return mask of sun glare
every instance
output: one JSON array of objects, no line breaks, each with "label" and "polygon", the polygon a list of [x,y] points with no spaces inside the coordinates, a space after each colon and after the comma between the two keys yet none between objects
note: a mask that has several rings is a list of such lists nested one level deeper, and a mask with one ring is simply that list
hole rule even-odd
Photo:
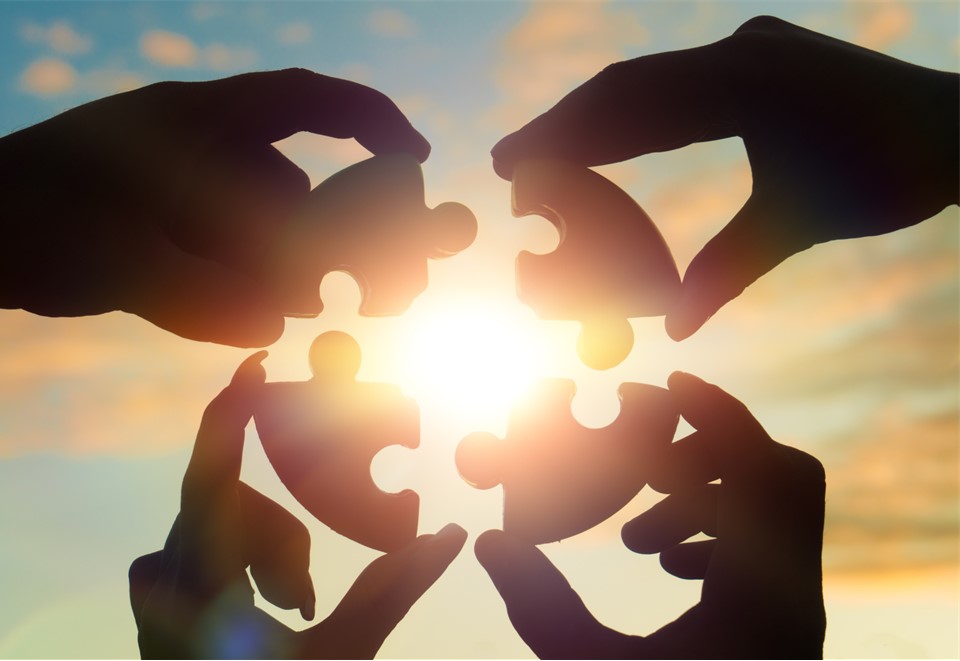
[{"label": "sun glare", "polygon": [[531,385],[534,380],[543,376],[547,369],[546,343],[534,313],[518,305],[512,307],[482,304],[458,309],[420,310],[411,315],[404,373],[406,377],[405,390],[423,405],[434,406],[464,421],[490,428],[504,427],[511,406]]}]

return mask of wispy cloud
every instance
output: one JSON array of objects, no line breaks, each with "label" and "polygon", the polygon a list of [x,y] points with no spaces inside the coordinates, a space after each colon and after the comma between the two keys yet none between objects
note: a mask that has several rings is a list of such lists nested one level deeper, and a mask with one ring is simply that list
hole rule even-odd
[{"label": "wispy cloud", "polygon": [[511,116],[500,118],[513,123],[518,116],[528,121],[530,113],[543,111],[572,89],[597,73],[606,66],[627,57],[631,51],[648,40],[649,32],[635,12],[614,8],[603,2],[572,3],[533,3],[527,15],[503,38],[501,62],[496,71],[496,78],[509,101],[504,109]]},{"label": "wispy cloud", "polygon": [[21,38],[29,43],[42,45],[57,53],[65,55],[74,55],[89,52],[94,42],[90,36],[78,33],[70,24],[64,21],[55,21],[47,27],[35,22],[28,22],[22,25],[20,31]]},{"label": "wispy cloud", "polygon": [[223,44],[213,43],[201,50],[201,61],[207,68],[217,71],[235,71],[248,69],[255,65],[259,58],[255,50],[245,47],[231,47]]},{"label": "wispy cloud", "polygon": [[394,8],[382,8],[372,11],[367,18],[367,27],[375,35],[392,38],[410,38],[416,36],[418,31],[416,23],[406,14]]},{"label": "wispy cloud", "polygon": [[313,31],[309,23],[302,21],[294,21],[286,24],[277,29],[275,33],[278,42],[284,45],[291,46],[301,45],[307,43],[312,39]]}]

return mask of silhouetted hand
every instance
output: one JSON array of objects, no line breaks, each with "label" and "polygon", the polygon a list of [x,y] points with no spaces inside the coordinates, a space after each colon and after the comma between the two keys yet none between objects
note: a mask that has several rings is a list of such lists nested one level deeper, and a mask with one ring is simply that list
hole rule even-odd
[{"label": "silhouetted hand", "polygon": [[[627,547],[642,553],[659,553],[663,568],[681,578],[704,579],[700,602],[674,621],[647,637],[629,636],[604,627],[590,613],[562,575],[538,549],[498,531],[487,531],[476,541],[476,553],[506,603],[511,622],[527,644],[540,658],[820,658],[826,625],[822,594],[821,559],[825,485],[823,467],[812,456],[773,441],[742,404],[715,386],[685,373],[674,373],[668,382],[682,413],[697,431],[670,446],[651,485],[671,495],[623,527],[622,535]],[[716,539],[683,543],[686,539],[702,531]],[[637,599],[656,598],[637,585]]]},{"label": "silhouetted hand", "polygon": [[284,325],[280,307],[259,279],[261,263],[276,231],[310,191],[309,178],[270,144],[300,131],[356,140],[373,153],[408,152],[423,161],[431,147],[386,96],[366,86],[297,69],[240,75],[205,83],[163,82],[95,101],[0,139],[0,174],[5,192],[0,211],[4,223],[0,243],[0,306],[51,316],[80,316],[118,310],[129,311],[183,337],[239,346],[264,346],[279,338]]},{"label": "silhouetted hand", "polygon": [[372,658],[388,635],[420,596],[437,580],[462,547],[467,535],[463,529],[451,524],[435,535],[422,535],[402,549],[376,559],[362,572],[333,613],[319,624],[297,633],[254,607],[253,591],[246,573],[248,565],[263,598],[283,608],[298,608],[307,621],[314,618],[315,596],[308,568],[310,540],[305,526],[282,507],[239,481],[244,429],[251,416],[254,394],[264,379],[261,351],[242,363],[229,386],[211,402],[204,415],[182,487],[180,511],[163,550],[137,559],[130,568],[131,603],[139,631],[139,645],[143,658]]},{"label": "silhouetted hand", "polygon": [[642,57],[609,66],[521,129],[501,140],[492,150],[495,170],[508,180],[517,161],[533,157],[555,158],[590,166],[622,161],[643,154],[673,150],[692,143],[741,136],[752,168],[754,190],[742,209],[694,258],[685,273],[680,301],[666,316],[666,330],[675,340],[686,338],[743,289],[791,255],[828,240],[881,234],[919,223],[960,200],[958,154],[959,76],[920,67],[768,17],[757,17],[745,23],[732,36],[703,47]]}]

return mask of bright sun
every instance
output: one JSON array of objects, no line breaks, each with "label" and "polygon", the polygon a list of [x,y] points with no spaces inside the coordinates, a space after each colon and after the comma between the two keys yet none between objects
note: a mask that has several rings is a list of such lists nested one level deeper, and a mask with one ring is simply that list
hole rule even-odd
[{"label": "bright sun", "polygon": [[548,366],[548,349],[536,316],[523,306],[492,303],[437,310],[422,308],[409,312],[408,341],[403,370],[405,377],[404,389],[423,404],[427,402],[461,418],[490,426],[494,420],[503,423],[511,407],[537,378],[544,376]]}]

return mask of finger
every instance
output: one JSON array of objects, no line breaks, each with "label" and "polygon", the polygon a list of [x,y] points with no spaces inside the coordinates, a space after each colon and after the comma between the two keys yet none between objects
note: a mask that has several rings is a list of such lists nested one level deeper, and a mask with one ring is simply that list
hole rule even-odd
[{"label": "finger", "polygon": [[685,372],[674,372],[668,379],[668,388],[675,397],[682,416],[700,433],[695,439],[709,446],[709,452],[716,460],[720,477],[725,478],[729,472],[744,466],[760,464],[767,450],[775,445],[765,430],[742,403],[718,387]]},{"label": "finger", "polygon": [[644,654],[643,640],[611,630],[596,620],[564,577],[537,548],[497,530],[484,532],[477,540],[475,546],[476,557],[489,575],[505,603],[510,620],[519,635],[539,658],[642,658]]},{"label": "finger", "polygon": [[131,606],[137,626],[140,626],[142,612],[146,601],[161,575],[163,551],[157,551],[150,554],[139,557],[131,564],[128,574]]},{"label": "finger", "polygon": [[679,578],[691,580],[701,580],[705,578],[714,550],[719,542],[715,539],[684,543],[662,551],[660,555],[661,566],[669,573]]},{"label": "finger", "polygon": [[241,552],[242,528],[238,498],[238,488],[244,438],[244,429],[251,417],[257,393],[266,376],[260,363],[267,354],[262,350],[244,360],[236,371],[230,384],[211,401],[204,413],[190,460],[182,484],[179,536],[180,542],[180,587],[202,595],[214,595],[242,575],[245,566]]},{"label": "finger", "polygon": [[650,475],[649,484],[652,488],[661,493],[673,493],[685,490],[717,480],[720,476],[720,469],[712,452],[709,441],[703,438],[706,433],[697,431],[688,436],[673,442],[665,448],[657,455],[656,470]]},{"label": "finger", "polygon": [[715,44],[692,49],[645,56],[609,66],[559,101],[555,106],[514,133],[503,138],[493,149],[494,168],[501,177],[511,180],[513,168],[518,161],[530,158],[553,158],[588,166],[618,162],[646,153],[672,150],[695,142],[733,136],[732,124],[723,115],[729,105]]},{"label": "finger", "polygon": [[621,536],[626,546],[635,552],[647,554],[660,553],[701,532],[713,536],[717,535],[717,511],[719,492],[719,485],[707,484],[691,490],[670,495],[623,526]]},{"label": "finger", "polygon": [[382,556],[369,565],[359,576],[332,614],[324,622],[310,630],[310,652],[325,655],[321,658],[373,658],[385,639],[422,595],[443,573],[462,548],[467,536],[466,531],[454,524],[450,524],[434,535],[422,535],[401,550]]},{"label": "finger", "polygon": [[181,173],[181,194],[172,200],[168,213],[163,214],[164,228],[175,244],[188,253],[209,259],[256,278],[263,270],[267,252],[274,243],[281,227],[302,208],[310,191],[310,181],[306,174],[271,145],[234,145],[213,151]]},{"label": "finger", "polygon": [[810,240],[798,235],[792,228],[795,224],[783,217],[785,212],[764,204],[752,197],[729,223],[703,247],[690,263],[684,275],[677,304],[666,314],[665,325],[668,336],[677,341],[687,338],[697,330],[724,305],[738,296],[751,284],[790,256],[813,245]]},{"label": "finger", "polygon": [[219,113],[223,128],[242,139],[273,143],[300,131],[306,131],[338,138],[352,137],[374,154],[403,152],[412,154],[422,162],[429,156],[430,145],[389,98],[377,90],[354,82],[319,74],[303,69],[292,68],[276,71],[250,73],[204,83],[204,98],[212,102]]},{"label": "finger", "polygon": [[125,255],[118,258],[122,263],[115,271],[129,276],[117,285],[121,288],[119,309],[135,314],[162,328],[185,338],[241,347],[266,346],[280,337],[284,327],[284,319],[280,308],[263,286],[250,277],[215,262],[192,255],[175,246],[165,236],[156,236],[143,240],[141,255]]},{"label": "finger", "polygon": [[282,608],[299,608],[303,619],[312,620],[314,616],[316,599],[312,580],[309,573],[310,536],[305,525],[281,506],[240,481],[238,490],[239,502],[243,526],[243,545],[245,560],[250,565],[251,573],[263,598]]},{"label": "finger", "polygon": [[203,415],[191,457],[183,481],[184,500],[181,504],[181,510],[202,510],[206,502],[205,495],[228,489],[236,489],[239,480],[245,428],[252,416],[256,398],[265,379],[265,371],[261,363],[268,351],[262,350],[249,356],[239,365],[230,382],[208,405]]}]

